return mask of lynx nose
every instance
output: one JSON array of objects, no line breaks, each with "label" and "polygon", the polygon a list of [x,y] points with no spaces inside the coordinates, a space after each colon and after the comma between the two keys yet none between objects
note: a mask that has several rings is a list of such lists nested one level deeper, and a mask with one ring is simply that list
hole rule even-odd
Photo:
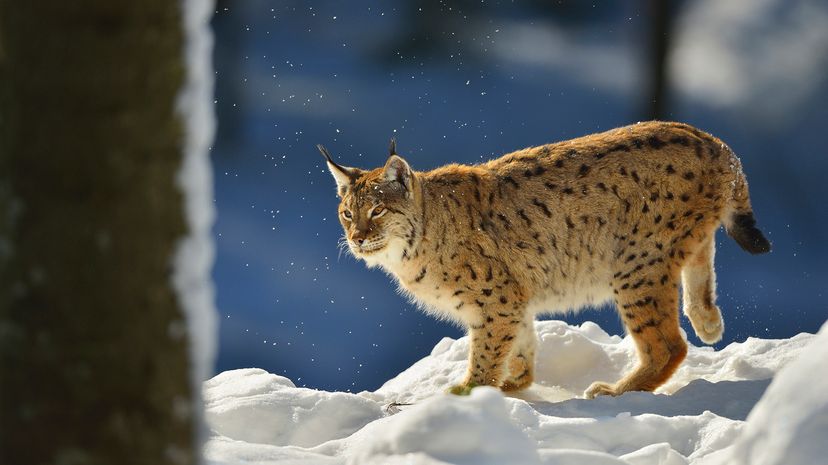
[{"label": "lynx nose", "polygon": [[362,245],[365,241],[365,239],[367,235],[367,233],[363,231],[357,231],[352,234],[351,239],[354,242],[359,245]]}]

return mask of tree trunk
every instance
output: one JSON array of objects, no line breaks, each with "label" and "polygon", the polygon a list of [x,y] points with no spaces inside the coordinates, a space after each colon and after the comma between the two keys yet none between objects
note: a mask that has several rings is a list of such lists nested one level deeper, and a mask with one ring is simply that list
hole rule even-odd
[{"label": "tree trunk", "polygon": [[649,78],[647,93],[648,99],[644,106],[645,119],[656,120],[670,119],[667,111],[669,103],[668,98],[669,79],[668,66],[668,57],[671,45],[672,27],[671,0],[648,0],[646,4],[648,8],[648,15],[650,24],[649,39],[649,59],[647,63],[647,74]]},{"label": "tree trunk", "polygon": [[175,243],[186,233],[182,195],[175,181],[182,159],[183,127],[174,108],[184,76],[181,10],[179,1],[163,0],[116,1],[110,0],[0,1],[0,464],[187,464],[195,462],[186,323],[170,281]]}]

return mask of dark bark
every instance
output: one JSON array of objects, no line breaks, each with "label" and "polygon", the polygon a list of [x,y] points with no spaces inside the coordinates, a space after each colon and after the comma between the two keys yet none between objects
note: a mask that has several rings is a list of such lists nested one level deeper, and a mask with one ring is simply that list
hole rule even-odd
[{"label": "dark bark", "polygon": [[173,250],[186,231],[181,193],[174,180],[182,160],[182,125],[175,112],[176,97],[184,79],[180,2],[165,0],[116,1],[108,0],[0,1],[0,464],[186,464],[194,461],[186,326],[169,278]]},{"label": "dark bark", "polygon": [[669,119],[666,114],[669,102],[667,101],[668,93],[668,56],[671,44],[672,26],[671,5],[669,0],[648,0],[647,4],[650,24],[650,41],[649,60],[647,64],[647,72],[649,79],[649,86],[647,90],[648,101],[644,110],[647,119],[658,120]]}]

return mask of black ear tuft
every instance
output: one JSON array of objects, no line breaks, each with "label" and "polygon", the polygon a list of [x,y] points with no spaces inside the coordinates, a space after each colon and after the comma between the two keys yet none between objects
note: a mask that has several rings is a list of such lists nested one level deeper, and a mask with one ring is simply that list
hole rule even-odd
[{"label": "black ear tuft", "polygon": [[397,154],[396,149],[396,140],[393,136],[390,141],[389,150],[389,156],[392,156]]},{"label": "black ear tuft", "polygon": [[337,191],[340,197],[342,197],[349,187],[360,174],[362,171],[356,168],[343,167],[334,162],[328,150],[320,144],[316,146],[320,152],[326,159],[328,169],[335,179],[337,186]]},{"label": "black ear tuft", "polygon": [[347,168],[340,165],[334,162],[330,153],[323,145],[317,143],[317,147],[321,154],[325,157],[328,164],[330,168],[335,169],[347,176],[353,178],[356,174],[355,169],[351,168]]},{"label": "black ear tuft", "polygon": [[328,150],[321,144],[317,144],[317,147],[321,154],[325,157],[328,162],[333,164],[336,165],[331,156]]}]

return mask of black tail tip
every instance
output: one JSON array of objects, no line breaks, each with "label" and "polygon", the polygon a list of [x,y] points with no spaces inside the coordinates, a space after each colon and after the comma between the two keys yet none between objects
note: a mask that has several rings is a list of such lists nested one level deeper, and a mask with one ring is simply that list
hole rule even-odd
[{"label": "black tail tip", "polygon": [[752,254],[761,254],[769,252],[771,248],[770,242],[756,226],[756,221],[752,212],[735,214],[732,219],[732,225],[727,230],[728,235],[734,239],[742,249]]}]

